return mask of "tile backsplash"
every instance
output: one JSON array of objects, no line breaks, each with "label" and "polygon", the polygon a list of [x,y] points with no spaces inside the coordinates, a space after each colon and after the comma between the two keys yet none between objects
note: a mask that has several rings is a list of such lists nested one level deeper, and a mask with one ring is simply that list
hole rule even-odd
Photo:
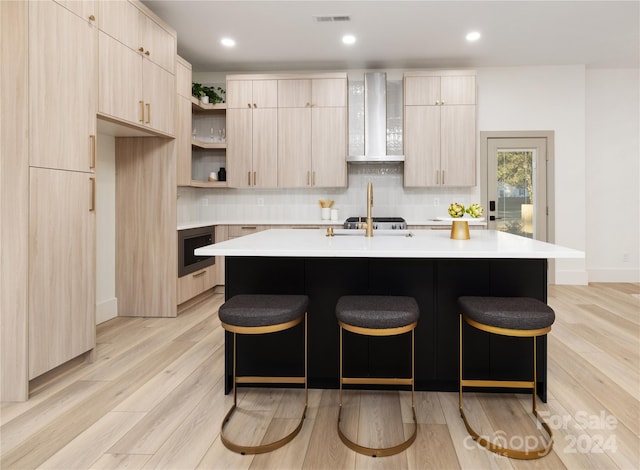
[{"label": "tile backsplash", "polygon": [[374,187],[374,216],[400,216],[409,221],[420,221],[446,215],[447,206],[452,202],[460,202],[466,205],[480,201],[479,188],[403,188],[403,164],[350,164],[349,169],[349,188],[277,189],[214,189],[178,187],[177,218],[179,225],[207,221],[236,221],[241,224],[259,221],[290,223],[297,221],[304,223],[320,219],[319,199],[334,199],[334,208],[339,209],[339,222],[350,216],[366,216],[366,186],[370,180]]}]

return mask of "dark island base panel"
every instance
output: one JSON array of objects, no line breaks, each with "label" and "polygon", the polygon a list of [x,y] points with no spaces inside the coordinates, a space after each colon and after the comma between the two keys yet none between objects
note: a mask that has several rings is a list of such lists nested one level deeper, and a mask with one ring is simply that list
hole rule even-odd
[{"label": "dark island base panel", "polygon": [[[421,315],[415,333],[415,370],[416,390],[457,391],[459,359],[459,313],[456,299],[461,295],[528,296],[547,302],[547,259],[412,259],[227,257],[226,261],[226,298],[245,293],[305,294],[310,297],[308,312],[308,383],[311,388],[338,388],[339,366],[339,329],[335,316],[335,304],[341,295],[405,295],[414,297],[419,304]],[[532,339],[490,335],[464,324],[464,378],[532,380]],[[237,335],[237,371],[239,375],[303,375],[303,324],[283,332],[255,336]],[[344,332],[345,376],[410,376],[410,335],[371,338]],[[547,393],[547,345],[545,336],[537,339],[538,396],[545,402]],[[225,394],[233,388],[232,335],[226,332],[225,349]]]}]

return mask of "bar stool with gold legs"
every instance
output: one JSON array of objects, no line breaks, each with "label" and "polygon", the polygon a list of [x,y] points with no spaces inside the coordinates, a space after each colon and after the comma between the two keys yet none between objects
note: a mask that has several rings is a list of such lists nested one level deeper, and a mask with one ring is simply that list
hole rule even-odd
[{"label": "bar stool with gold legs", "polygon": [[[537,385],[536,342],[537,337],[548,333],[555,319],[555,313],[548,305],[536,299],[524,297],[479,297],[465,296],[458,299],[460,311],[460,337],[459,350],[460,354],[459,375],[459,409],[466,428],[474,440],[492,452],[512,458],[525,460],[541,458],[549,453],[553,446],[553,438],[551,429],[538,414],[536,404]],[[546,443],[534,449],[517,450],[499,445],[478,434],[471,426],[463,410],[463,387],[523,388],[532,390],[532,412],[547,433]],[[532,337],[533,347],[533,381],[483,380],[473,380],[463,379],[463,321],[475,328],[494,334],[516,337]]]},{"label": "bar stool with gold legs", "polygon": [[[299,433],[305,417],[308,401],[307,378],[307,317],[308,297],[303,295],[237,295],[228,300],[219,308],[219,317],[224,329],[233,333],[233,374],[234,388],[233,405],[223,420],[220,436],[224,445],[231,450],[243,454],[258,454],[272,451],[283,446],[289,442]],[[305,405],[298,426],[291,432],[280,439],[270,443],[254,446],[241,445],[228,440],[224,432],[237,406],[237,384],[256,383],[303,384],[305,391]],[[305,326],[304,331],[304,375],[299,377],[247,376],[237,376],[236,371],[236,334],[256,335],[279,332],[292,328],[304,321]]]},{"label": "bar stool with gold legs", "polygon": [[[415,441],[417,433],[417,423],[414,402],[414,332],[419,316],[419,309],[416,301],[411,297],[393,296],[342,296],[336,304],[336,315],[340,328],[340,405],[337,429],[342,442],[351,449],[361,454],[375,457],[394,455],[406,449]],[[342,413],[342,392],[343,384],[374,385],[410,385],[414,426],[414,430],[411,436],[403,442],[395,446],[383,448],[372,448],[361,445],[350,439],[343,432],[340,425]],[[372,336],[391,336],[411,332],[411,378],[403,378],[343,377],[343,334],[344,330],[361,335]]]}]

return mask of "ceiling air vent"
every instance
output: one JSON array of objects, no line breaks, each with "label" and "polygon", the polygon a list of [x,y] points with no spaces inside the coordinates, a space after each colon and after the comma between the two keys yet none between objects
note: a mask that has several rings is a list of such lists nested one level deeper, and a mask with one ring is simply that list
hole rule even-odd
[{"label": "ceiling air vent", "polygon": [[315,22],[319,23],[338,22],[348,22],[351,20],[349,15],[317,15],[313,17],[315,21]]}]

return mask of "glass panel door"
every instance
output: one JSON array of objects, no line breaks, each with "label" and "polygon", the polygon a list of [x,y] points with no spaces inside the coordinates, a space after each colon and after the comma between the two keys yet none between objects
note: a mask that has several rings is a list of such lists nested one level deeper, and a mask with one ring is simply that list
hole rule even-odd
[{"label": "glass panel door", "polygon": [[518,138],[509,139],[489,139],[488,160],[488,172],[489,228],[540,240],[546,240],[546,139]]}]

